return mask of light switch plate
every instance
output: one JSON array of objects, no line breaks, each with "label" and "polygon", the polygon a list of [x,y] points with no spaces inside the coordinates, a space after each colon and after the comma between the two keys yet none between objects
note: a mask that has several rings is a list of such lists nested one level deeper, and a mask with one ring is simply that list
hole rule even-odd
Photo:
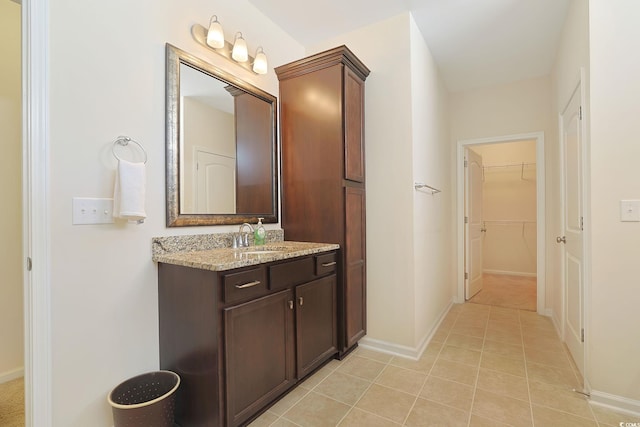
[{"label": "light switch plate", "polygon": [[73,225],[94,224],[106,224],[114,222],[113,215],[113,199],[109,198],[83,198],[75,197],[73,200],[73,208],[72,221]]},{"label": "light switch plate", "polygon": [[640,222],[640,200],[620,200],[620,220],[623,222]]}]

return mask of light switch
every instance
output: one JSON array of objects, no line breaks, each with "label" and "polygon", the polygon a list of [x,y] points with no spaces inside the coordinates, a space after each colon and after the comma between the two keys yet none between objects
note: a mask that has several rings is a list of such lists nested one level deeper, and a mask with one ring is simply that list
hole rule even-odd
[{"label": "light switch", "polygon": [[620,220],[623,222],[640,222],[640,200],[620,200]]},{"label": "light switch", "polygon": [[75,197],[73,200],[73,206],[72,221],[73,225],[90,224],[105,224],[114,222],[113,215],[113,199],[107,198],[81,198]]}]

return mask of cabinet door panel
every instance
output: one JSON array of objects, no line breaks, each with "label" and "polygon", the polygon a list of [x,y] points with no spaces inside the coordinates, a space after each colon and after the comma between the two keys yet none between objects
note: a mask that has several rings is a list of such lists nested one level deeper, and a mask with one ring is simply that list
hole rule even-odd
[{"label": "cabinet door panel", "polygon": [[344,344],[349,347],[356,343],[366,332],[366,274],[365,253],[366,249],[365,234],[365,192],[363,188],[347,187],[345,191],[346,221],[345,268],[344,298],[345,330]]},{"label": "cabinet door panel", "polygon": [[345,106],[345,179],[359,182],[364,182],[365,175],[364,166],[364,139],[363,135],[364,129],[363,117],[364,89],[364,82],[352,71],[345,66],[345,96],[344,100]]},{"label": "cabinet door panel", "polygon": [[332,275],[327,277],[296,287],[296,297],[297,362],[297,377],[301,378],[315,368],[332,354],[337,353],[337,327],[336,276]]},{"label": "cabinet door panel", "polygon": [[233,426],[240,424],[283,392],[294,383],[294,345],[293,312],[289,304],[293,296],[291,291],[284,291],[224,310],[225,333],[226,393],[226,402],[227,424]]}]

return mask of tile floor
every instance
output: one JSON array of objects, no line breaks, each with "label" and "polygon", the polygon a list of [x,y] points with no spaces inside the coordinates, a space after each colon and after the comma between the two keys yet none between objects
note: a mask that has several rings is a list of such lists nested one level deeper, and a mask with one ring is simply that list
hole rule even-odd
[{"label": "tile floor", "polygon": [[495,274],[483,273],[483,286],[482,290],[470,299],[469,302],[480,304],[533,311],[536,311],[537,305],[537,277],[518,276],[499,274]]},{"label": "tile floor", "polygon": [[580,380],[550,320],[533,312],[475,304],[463,304],[453,306],[421,358],[416,361],[359,348],[342,361],[333,360],[282,399],[252,423],[251,427],[274,426],[280,427],[351,426],[534,426],[571,427],[619,426],[621,422],[640,422],[640,418],[618,414],[589,404],[586,399],[571,390],[580,387]]}]

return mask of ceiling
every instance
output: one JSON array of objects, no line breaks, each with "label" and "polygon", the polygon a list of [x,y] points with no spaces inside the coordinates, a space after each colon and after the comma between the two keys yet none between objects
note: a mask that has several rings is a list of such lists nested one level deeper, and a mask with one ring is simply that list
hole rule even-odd
[{"label": "ceiling", "polygon": [[316,43],[386,19],[409,10],[425,39],[449,90],[453,92],[548,75],[555,60],[556,47],[567,12],[569,0],[325,0],[321,1],[287,0],[248,0],[305,47]]}]

